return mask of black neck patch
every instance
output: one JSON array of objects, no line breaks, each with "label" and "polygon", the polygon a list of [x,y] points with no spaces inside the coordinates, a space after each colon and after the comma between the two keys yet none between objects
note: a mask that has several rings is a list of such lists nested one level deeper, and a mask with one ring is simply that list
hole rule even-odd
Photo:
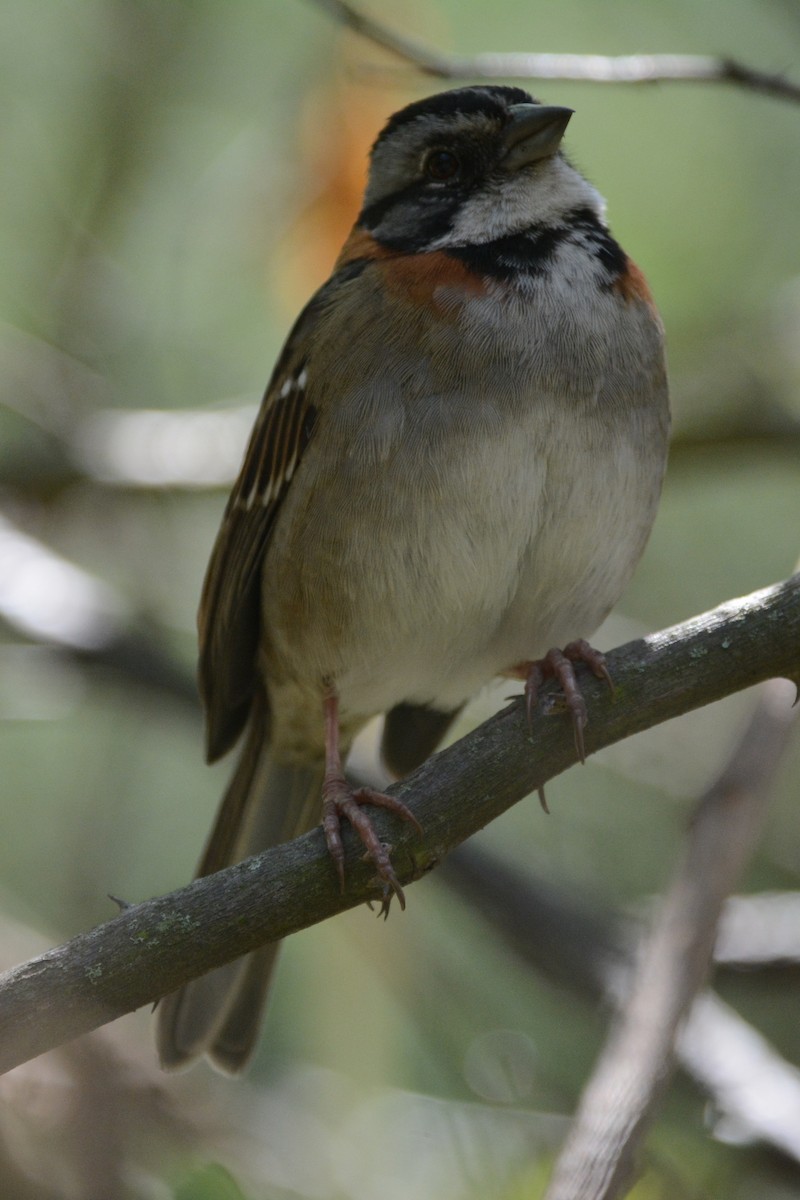
[{"label": "black neck patch", "polygon": [[444,252],[457,259],[475,274],[500,280],[507,281],[520,274],[531,275],[542,275],[546,273],[559,245],[569,237],[569,231],[562,227],[535,227],[527,231],[503,237],[490,242],[449,248]]},{"label": "black neck patch", "polygon": [[575,210],[566,215],[563,222],[553,226],[533,226],[527,230],[488,242],[445,249],[448,255],[457,259],[475,274],[503,281],[509,281],[519,275],[542,276],[548,272],[559,247],[570,242],[581,246],[600,263],[607,273],[609,286],[625,269],[627,260],[624,252],[594,212],[588,208]]},{"label": "black neck patch", "polygon": [[611,282],[627,270],[627,256],[594,211],[588,208],[583,208],[574,211],[569,218],[570,224],[576,235],[574,240],[582,243],[607,271]]}]

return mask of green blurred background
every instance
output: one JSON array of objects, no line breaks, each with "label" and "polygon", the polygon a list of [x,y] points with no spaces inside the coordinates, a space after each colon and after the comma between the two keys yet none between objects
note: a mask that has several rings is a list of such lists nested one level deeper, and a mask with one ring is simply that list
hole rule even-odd
[{"label": "green blurred background", "polygon": [[[231,764],[205,768],[193,689],[194,618],[202,574],[252,413],[295,311],[327,272],[358,202],[367,145],[389,112],[437,86],[408,74],[365,73],[364,64],[388,61],[339,30],[309,0],[6,0],[0,9],[1,157],[0,276],[0,749],[5,817],[0,849],[0,949],[7,965],[112,915],[108,892],[134,901],[188,881]],[[602,1037],[608,1011],[515,957],[468,903],[435,876],[412,887],[407,912],[382,925],[362,909],[297,937],[285,948],[261,1052],[246,1082],[221,1082],[203,1067],[176,1080],[155,1071],[147,1013],[118,1022],[89,1049],[38,1063],[0,1080],[0,1171],[9,1173],[5,1195],[71,1197],[499,1197],[536,1196]],[[632,586],[596,642],[608,647],[790,574],[800,546],[800,108],[730,87],[675,85],[632,87],[532,82],[536,95],[574,108],[569,153],[608,199],[612,230],[647,273],[668,329],[676,444],[657,526]],[[715,776],[754,701],[744,695],[617,747],[548,786],[549,819],[527,801],[475,840],[594,914],[639,905],[667,881],[693,797]],[[733,55],[766,70],[800,69],[800,6],[792,0],[639,1],[372,0],[372,13],[453,52],[520,49],[597,53],[685,52]],[[800,1164],[741,1130],[726,1134],[706,1093],[679,1077],[650,1142],[640,1197],[798,1197]],[[793,1063],[800,1062],[799,973],[783,968],[721,973],[720,991]],[[742,890],[798,889],[797,746],[785,761],[768,825]],[[468,716],[474,724],[498,697],[485,695]]]}]

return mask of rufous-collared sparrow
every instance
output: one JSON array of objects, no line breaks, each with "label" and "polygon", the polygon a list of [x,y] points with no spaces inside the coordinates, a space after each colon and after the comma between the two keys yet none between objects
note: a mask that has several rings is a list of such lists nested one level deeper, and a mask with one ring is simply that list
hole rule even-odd
[{"label": "rufous-collared sparrow", "polygon": [[[199,868],[202,875],[308,830],[322,818],[334,862],[343,880],[339,818],[346,815],[363,839],[389,894],[403,892],[362,805],[378,802],[413,820],[398,801],[346,784],[341,763],[355,735],[373,715],[386,712],[383,754],[393,772],[404,775],[433,751],[465,701],[496,675],[527,676],[529,702],[543,673],[557,674],[570,700],[579,743],[585,715],[569,659],[583,658],[601,675],[603,659],[584,642],[619,598],[645,545],[655,514],[665,465],[669,418],[662,326],[643,276],[607,230],[602,199],[560,150],[571,109],[541,106],[519,88],[488,86],[457,89],[412,104],[392,116],[374,144],[363,208],[331,274],[294,324],[270,381],[209,563],[200,610],[200,684],[206,712],[208,758],[215,761],[244,734],[244,747]],[[158,1043],[164,1066],[183,1066],[204,1052],[223,1070],[241,1070],[254,1050],[276,946],[272,945],[187,985],[160,1005]],[[566,657],[547,648],[569,642]]]}]

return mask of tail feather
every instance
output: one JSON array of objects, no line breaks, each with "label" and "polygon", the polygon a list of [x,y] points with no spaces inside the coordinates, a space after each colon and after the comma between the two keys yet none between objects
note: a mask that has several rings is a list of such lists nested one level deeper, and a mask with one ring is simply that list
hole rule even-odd
[{"label": "tail feather", "polygon": [[401,778],[417,768],[436,750],[447,732],[462,710],[462,706],[448,712],[441,711],[427,705],[402,703],[397,705],[386,714],[381,746],[381,756],[385,764],[394,775]]},{"label": "tail feather", "polygon": [[249,1062],[258,1042],[272,976],[281,943],[273,943],[263,947],[242,961],[243,970],[228,991],[228,1003],[224,1011],[224,1022],[216,1028],[213,1042],[205,1049],[210,1061],[220,1070],[229,1074],[238,1074]]},{"label": "tail feather", "polygon": [[[279,943],[273,943],[189,983],[160,1002],[157,1012],[157,1048],[163,1068],[182,1069],[205,1053],[216,1067],[231,1074],[243,1070],[255,1050]],[[223,799],[197,874],[205,875],[308,831],[318,823],[323,766],[285,766],[273,763],[267,747],[261,705],[255,704],[242,756]]]}]

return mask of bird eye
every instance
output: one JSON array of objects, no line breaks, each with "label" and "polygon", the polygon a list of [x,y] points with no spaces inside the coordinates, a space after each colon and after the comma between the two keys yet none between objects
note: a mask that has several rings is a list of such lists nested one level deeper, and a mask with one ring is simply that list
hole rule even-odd
[{"label": "bird eye", "polygon": [[439,182],[448,182],[454,180],[461,172],[461,162],[458,156],[451,151],[443,149],[434,149],[427,156],[424,163],[424,170],[429,179]]}]

